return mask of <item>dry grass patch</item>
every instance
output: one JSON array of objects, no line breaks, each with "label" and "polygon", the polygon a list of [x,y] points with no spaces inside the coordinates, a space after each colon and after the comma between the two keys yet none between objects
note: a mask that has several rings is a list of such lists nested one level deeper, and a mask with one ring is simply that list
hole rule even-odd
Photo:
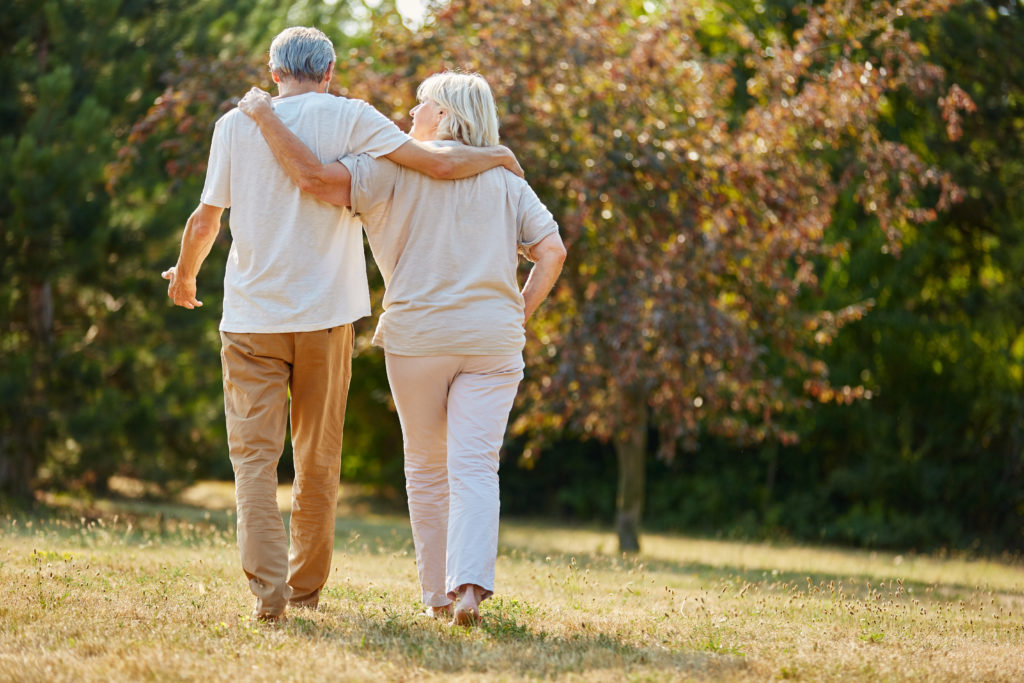
[{"label": "dry grass patch", "polygon": [[1024,570],[1020,563],[738,543],[649,535],[639,557],[614,554],[614,537],[598,531],[504,522],[496,598],[484,604],[484,626],[466,631],[421,617],[408,521],[400,517],[340,517],[333,571],[318,612],[293,611],[285,625],[261,626],[249,617],[253,602],[238,566],[230,514],[193,507],[106,503],[62,520],[0,519],[0,680],[39,681],[162,680],[510,680],[533,679],[584,680],[1020,680],[1024,675]]}]

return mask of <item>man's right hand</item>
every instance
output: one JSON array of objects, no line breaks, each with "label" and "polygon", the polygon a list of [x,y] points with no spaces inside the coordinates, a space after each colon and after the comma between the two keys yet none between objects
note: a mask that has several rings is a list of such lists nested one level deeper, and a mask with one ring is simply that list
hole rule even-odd
[{"label": "man's right hand", "polygon": [[252,87],[239,102],[238,107],[243,113],[249,116],[258,122],[261,117],[273,113],[272,104],[272,98],[269,93],[257,87]]},{"label": "man's right hand", "polygon": [[195,278],[179,278],[176,267],[172,267],[162,273],[164,279],[169,280],[168,291],[168,297],[172,299],[176,305],[192,310],[203,305],[196,297],[197,291],[197,284]]}]

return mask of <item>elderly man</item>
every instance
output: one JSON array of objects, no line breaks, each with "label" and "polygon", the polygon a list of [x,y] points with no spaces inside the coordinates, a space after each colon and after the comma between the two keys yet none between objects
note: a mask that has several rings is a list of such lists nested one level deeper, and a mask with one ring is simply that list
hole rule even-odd
[{"label": "elderly man", "polygon": [[[231,246],[225,278],[224,309],[220,326],[228,445],[236,479],[237,533],[242,566],[256,600],[254,616],[267,622],[283,618],[287,606],[315,608],[329,574],[333,548],[343,426],[350,376],[354,321],[370,312],[360,223],[337,207],[319,201],[294,186],[277,163],[255,123],[235,109],[218,120],[214,131],[207,174],[199,206],[186,222],[178,264],[164,272],[174,304],[190,309],[203,305],[196,297],[196,276],[217,235],[223,210],[230,207]],[[386,158],[438,178],[466,177],[498,165],[522,172],[507,148],[432,149],[413,140],[365,102],[326,95],[335,62],[333,44],[321,31],[296,26],[279,33],[270,47],[270,69],[280,92],[274,104],[279,117],[324,161],[361,153]],[[289,542],[276,501],[277,467],[283,446],[290,409],[295,472]]]}]

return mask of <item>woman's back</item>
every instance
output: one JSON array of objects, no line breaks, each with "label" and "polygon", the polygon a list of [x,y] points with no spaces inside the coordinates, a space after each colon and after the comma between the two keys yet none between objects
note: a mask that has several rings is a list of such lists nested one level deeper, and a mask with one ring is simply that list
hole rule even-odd
[{"label": "woman's back", "polygon": [[[453,181],[435,180],[382,159],[359,156],[344,159],[352,175],[352,210],[362,218],[374,257],[386,283],[384,310],[373,341],[392,353],[411,356],[453,354],[490,355],[518,353],[524,345],[523,302],[516,276],[518,249],[535,244],[557,230],[557,224],[526,182],[503,169],[494,169],[472,177]],[[447,140],[431,144],[461,144]]]}]

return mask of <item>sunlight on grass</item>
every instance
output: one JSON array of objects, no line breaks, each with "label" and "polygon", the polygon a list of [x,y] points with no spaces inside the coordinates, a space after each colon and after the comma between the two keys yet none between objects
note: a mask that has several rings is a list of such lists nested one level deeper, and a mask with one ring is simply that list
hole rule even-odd
[{"label": "sunlight on grass", "polygon": [[0,574],[6,587],[0,605],[0,680],[46,681],[153,680],[515,680],[545,678],[569,680],[1016,680],[1024,673],[1024,568],[1019,563],[693,539],[660,535],[646,535],[642,555],[617,554],[611,533],[504,521],[495,598],[484,604],[482,627],[466,630],[420,616],[414,555],[406,518],[398,516],[339,517],[333,569],[318,612],[292,611],[286,624],[266,627],[251,620],[252,599],[238,565],[232,516],[212,494],[203,500],[211,509],[180,505],[101,501],[85,509],[66,505],[47,518],[0,518]]}]

